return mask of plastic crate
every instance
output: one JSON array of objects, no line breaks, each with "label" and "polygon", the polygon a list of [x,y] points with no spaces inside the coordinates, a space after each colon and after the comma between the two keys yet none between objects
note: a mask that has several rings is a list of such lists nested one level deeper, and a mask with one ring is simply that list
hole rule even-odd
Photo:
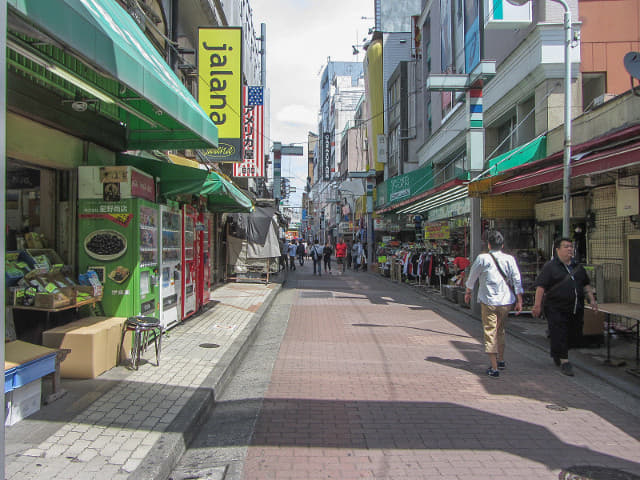
[{"label": "plastic crate", "polygon": [[16,371],[16,367],[14,367],[7,370],[5,370],[5,394],[13,390],[14,388],[14,379]]},{"label": "plastic crate", "polygon": [[16,371],[14,377],[13,385],[14,389],[21,387],[55,371],[56,352],[54,352],[45,356],[25,363],[14,368]]}]

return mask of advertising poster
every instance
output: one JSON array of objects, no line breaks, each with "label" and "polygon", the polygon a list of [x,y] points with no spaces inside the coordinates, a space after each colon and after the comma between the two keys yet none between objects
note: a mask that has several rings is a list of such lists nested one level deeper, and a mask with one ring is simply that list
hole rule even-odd
[{"label": "advertising poster", "polygon": [[200,27],[198,31],[198,75],[199,79],[198,102],[205,112],[217,127],[219,136],[219,144],[217,148],[206,150],[202,152],[207,161],[214,162],[242,162],[242,127],[241,123],[242,101],[242,29],[238,27]]},{"label": "advertising poster", "polygon": [[242,162],[233,164],[233,176],[240,177],[264,177],[264,104],[263,87],[259,86],[243,86],[243,93],[242,126]]},{"label": "advertising poster", "polygon": [[438,222],[434,223],[429,223],[425,224],[424,229],[424,240],[441,240],[450,238],[450,227],[448,222]]}]

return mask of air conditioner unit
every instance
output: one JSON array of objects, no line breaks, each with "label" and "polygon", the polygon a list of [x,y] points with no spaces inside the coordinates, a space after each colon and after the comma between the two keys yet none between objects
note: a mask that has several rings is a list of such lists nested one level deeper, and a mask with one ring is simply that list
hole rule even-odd
[{"label": "air conditioner unit", "polygon": [[615,94],[608,93],[605,93],[595,98],[592,100],[593,107],[595,107],[599,106],[615,97]]}]

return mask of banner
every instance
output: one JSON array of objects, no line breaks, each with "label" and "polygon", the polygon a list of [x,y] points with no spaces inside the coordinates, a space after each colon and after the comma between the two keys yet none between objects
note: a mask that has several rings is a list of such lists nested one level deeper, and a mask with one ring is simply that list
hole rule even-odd
[{"label": "banner", "polygon": [[259,86],[243,86],[242,134],[243,136],[242,151],[242,162],[233,164],[233,176],[240,177],[264,177],[264,142],[263,138],[264,126],[264,104],[263,87]]},{"label": "banner", "polygon": [[242,138],[241,120],[242,104],[241,100],[242,88],[242,27],[200,27],[198,31],[198,75],[199,79],[198,102],[205,112],[217,127],[219,135],[219,147],[201,152],[207,161],[214,162],[237,162],[242,161]]}]

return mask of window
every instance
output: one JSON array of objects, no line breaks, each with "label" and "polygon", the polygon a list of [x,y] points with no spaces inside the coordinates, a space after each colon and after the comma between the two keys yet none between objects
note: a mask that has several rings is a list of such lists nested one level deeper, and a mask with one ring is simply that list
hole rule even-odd
[{"label": "window", "polygon": [[389,121],[389,125],[393,125],[396,123],[400,122],[400,76],[398,76],[394,83],[390,86],[388,94]]},{"label": "window", "polygon": [[586,112],[595,106],[606,92],[606,72],[597,72],[595,73],[582,73],[583,108]]}]

